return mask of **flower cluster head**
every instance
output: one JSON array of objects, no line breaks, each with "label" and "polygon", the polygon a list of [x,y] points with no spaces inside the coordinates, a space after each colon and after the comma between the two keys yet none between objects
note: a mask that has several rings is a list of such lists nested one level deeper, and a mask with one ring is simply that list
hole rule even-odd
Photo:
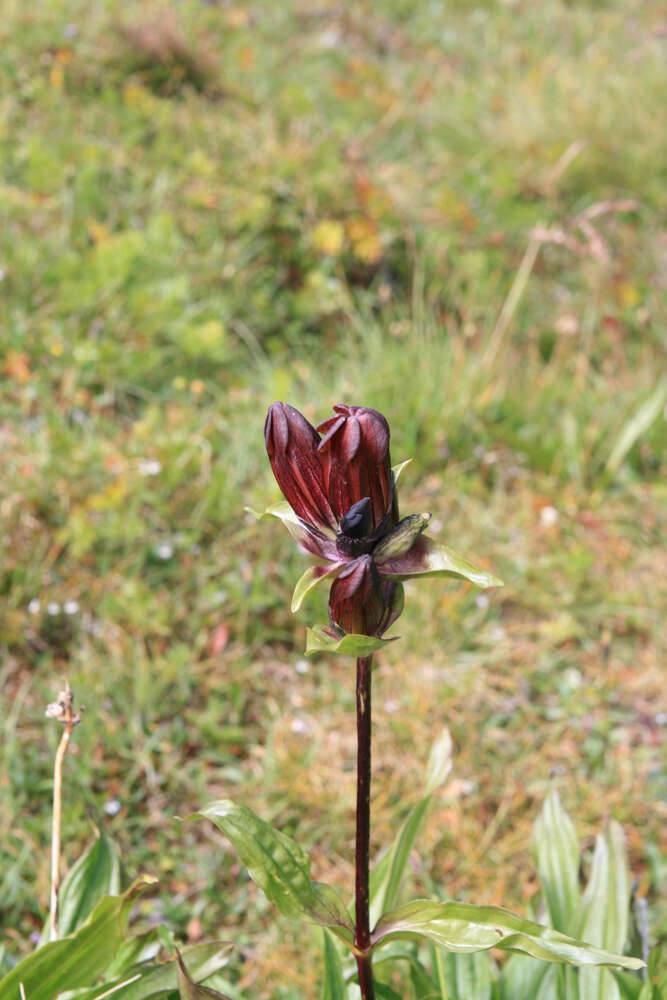
[{"label": "flower cluster head", "polygon": [[369,407],[334,405],[334,415],[314,428],[298,410],[280,401],[270,406],[265,423],[265,443],[274,475],[291,509],[272,508],[269,512],[281,517],[304,550],[326,563],[308,571],[297,586],[293,610],[311,588],[323,579],[332,580],[329,600],[330,636],[351,634],[380,637],[399,616],[403,607],[403,590],[400,581],[408,577],[438,574],[465,577],[485,587],[498,582],[422,535],[431,515],[418,513],[399,520],[396,480],[390,461],[390,428],[383,414]]}]

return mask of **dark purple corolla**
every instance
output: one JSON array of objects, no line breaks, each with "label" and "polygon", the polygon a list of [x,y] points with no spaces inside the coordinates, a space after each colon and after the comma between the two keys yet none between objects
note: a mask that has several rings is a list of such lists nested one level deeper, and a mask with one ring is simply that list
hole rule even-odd
[{"label": "dark purple corolla", "polygon": [[304,595],[323,578],[333,580],[329,600],[330,627],[333,635],[353,634],[380,637],[399,616],[403,606],[402,578],[437,573],[466,577],[488,587],[493,579],[422,536],[430,515],[418,514],[399,519],[394,473],[390,461],[390,430],[384,415],[368,407],[334,405],[334,415],[314,428],[297,409],[277,401],[268,410],[265,427],[265,441],[274,475],[292,511],[274,509],[270,511],[283,519],[302,547],[328,564],[310,569],[298,584],[292,609],[298,607]]}]

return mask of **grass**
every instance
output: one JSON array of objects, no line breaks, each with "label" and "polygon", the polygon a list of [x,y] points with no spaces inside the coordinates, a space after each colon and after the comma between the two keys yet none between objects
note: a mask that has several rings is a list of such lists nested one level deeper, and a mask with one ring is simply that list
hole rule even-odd
[{"label": "grass", "polygon": [[[414,860],[416,889],[437,883],[455,897],[524,908],[535,887],[528,858],[531,823],[552,780],[586,839],[612,814],[624,824],[639,890],[655,902],[660,892],[661,791],[660,736],[665,720],[660,611],[664,606],[664,384],[660,384],[665,288],[660,212],[666,158],[659,118],[663,44],[658,3],[459,4],[448,10],[393,1],[374,12],[331,4],[227,5],[9,3],[0,31],[0,183],[2,520],[0,577],[4,756],[0,782],[0,918],[10,950],[26,951],[48,900],[49,772],[58,734],[42,717],[65,675],[87,711],[66,764],[65,855],[74,861],[95,822],[103,822],[122,847],[128,876],[145,867],[163,880],[151,909],[185,936],[227,935],[241,945],[232,973],[248,996],[286,1000],[316,996],[317,965],[298,931],[273,917],[223,843],[204,826],[175,821],[213,797],[238,797],[311,849],[316,875],[350,889],[354,744],[354,691],[348,665],[324,659],[303,665],[304,623],[326,619],[314,597],[296,620],[288,614],[289,594],[304,563],[277,526],[259,525],[243,512],[278,498],[260,435],[266,405],[284,398],[320,420],[336,400],[374,404],[391,418],[393,459],[415,458],[402,483],[403,510],[431,509],[441,540],[495,569],[507,584],[488,598],[455,584],[410,586],[400,641],[380,659],[376,683],[374,848],[387,842],[417,785],[433,734],[449,724],[457,747],[455,774],[439,799]],[[497,325],[537,226],[542,234],[506,325]],[[664,911],[655,903],[654,926],[664,935]]]}]

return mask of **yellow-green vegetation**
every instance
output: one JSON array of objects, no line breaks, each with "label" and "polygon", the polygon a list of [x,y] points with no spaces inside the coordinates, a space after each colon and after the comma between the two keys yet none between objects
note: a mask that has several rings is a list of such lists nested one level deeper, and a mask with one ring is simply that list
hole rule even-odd
[{"label": "yellow-green vegetation", "polygon": [[[664,339],[665,246],[659,216],[665,185],[663,8],[657,1],[420,3],[99,3],[5,0],[0,25],[0,435],[2,760],[0,770],[0,918],[9,951],[26,952],[47,908],[50,772],[58,732],[43,716],[65,675],[86,711],[65,764],[64,854],[71,864],[91,835],[87,813],[120,843],[129,879],[144,870],[159,876],[162,890],[143,910],[168,922],[184,938],[225,937],[239,945],[228,974],[247,997],[298,1000],[317,996],[320,941],[298,959],[304,933],[271,912],[224,841],[206,824],[177,821],[213,798],[233,798],[295,837],[313,856],[313,876],[351,891],[355,738],[353,672],[343,659],[303,660],[305,623],[325,620],[324,598],[312,596],[294,619],[288,601],[304,563],[278,525],[258,524],[244,512],[279,499],[262,444],[267,404],[283,398],[317,421],[338,401],[376,406],[391,420],[393,461],[415,458],[400,480],[403,511],[432,511],[431,534],[506,580],[488,596],[452,581],[406,588],[407,608],[396,629],[404,638],[378,657],[375,690],[373,849],[389,842],[417,789],[433,735],[448,724],[456,746],[454,773],[435,803],[414,859],[414,891],[524,910],[535,886],[530,857],[531,826],[553,782],[584,839],[612,815],[624,826],[639,892],[656,901],[661,877],[660,742],[667,719],[659,639],[664,597]],[[664,910],[651,906],[655,930],[664,932]]]}]

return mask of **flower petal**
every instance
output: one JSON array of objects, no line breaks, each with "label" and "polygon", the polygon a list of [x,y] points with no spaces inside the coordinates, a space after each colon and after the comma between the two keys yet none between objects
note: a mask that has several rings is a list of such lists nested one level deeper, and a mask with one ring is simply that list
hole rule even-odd
[{"label": "flower petal", "polygon": [[384,598],[377,569],[369,555],[362,555],[347,563],[332,585],[329,598],[329,611],[331,623],[341,629],[346,633],[376,635],[381,622],[385,613]]},{"label": "flower petal", "polygon": [[319,454],[323,470],[325,487],[331,507],[339,522],[350,508],[365,497],[370,499],[372,511],[372,525],[375,530],[387,513],[391,510],[393,498],[389,448],[390,434],[387,420],[376,410],[366,407],[335,405],[336,415],[318,425],[318,430],[325,435],[319,444]]},{"label": "flower petal", "polygon": [[324,529],[335,529],[336,521],[326,494],[323,470],[318,449],[320,438],[317,432],[299,411],[284,403],[276,402],[269,408],[265,424],[265,442],[270,462],[277,481],[285,497],[298,515],[308,523]]},{"label": "flower petal", "polygon": [[503,586],[503,582],[492,574],[478,568],[446,547],[438,544],[426,536],[419,535],[409,550],[402,555],[389,559],[378,566],[380,573],[391,578],[400,580],[423,576],[436,576],[441,575],[465,579],[482,588]]},{"label": "flower petal", "polygon": [[304,572],[297,582],[292,598],[291,609],[292,613],[296,613],[300,608],[306,596],[321,583],[336,577],[341,572],[344,567],[344,562],[333,566],[317,566],[311,567]]},{"label": "flower petal", "polygon": [[404,589],[401,583],[388,578],[384,578],[381,582],[384,604],[384,613],[377,630],[378,635],[383,635],[400,616],[404,608]]}]

